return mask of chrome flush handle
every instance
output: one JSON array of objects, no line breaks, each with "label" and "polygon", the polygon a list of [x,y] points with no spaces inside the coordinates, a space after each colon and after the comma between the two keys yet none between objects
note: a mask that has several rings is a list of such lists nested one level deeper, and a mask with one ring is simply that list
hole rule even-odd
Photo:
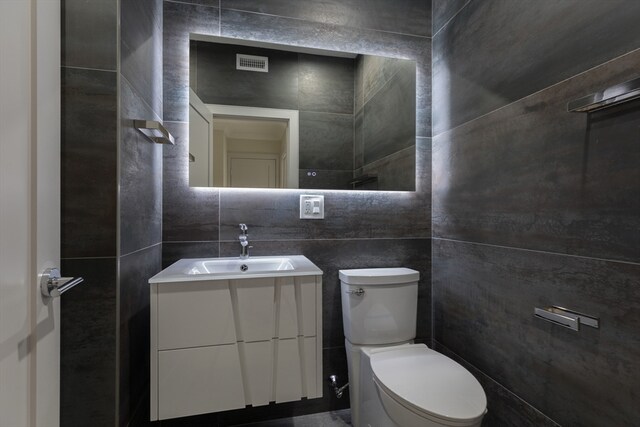
[{"label": "chrome flush handle", "polygon": [[365,291],[361,288],[357,288],[359,289],[354,289],[346,291],[347,294],[358,296],[360,297],[364,295]]}]

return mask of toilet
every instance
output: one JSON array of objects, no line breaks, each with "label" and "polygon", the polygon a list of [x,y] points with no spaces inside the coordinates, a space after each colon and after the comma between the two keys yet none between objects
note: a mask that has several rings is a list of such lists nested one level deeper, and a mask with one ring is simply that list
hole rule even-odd
[{"label": "toilet", "polygon": [[480,426],[486,411],[486,396],[479,382],[464,368],[454,361],[422,344],[415,344],[419,272],[406,268],[373,268],[368,269],[340,270],[342,309],[351,399],[352,425],[356,427],[435,427],[446,426],[467,427]]}]

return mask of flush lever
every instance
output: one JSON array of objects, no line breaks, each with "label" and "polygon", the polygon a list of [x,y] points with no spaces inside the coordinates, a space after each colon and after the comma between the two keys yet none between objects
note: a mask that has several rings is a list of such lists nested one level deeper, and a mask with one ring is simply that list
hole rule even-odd
[{"label": "flush lever", "polygon": [[61,277],[59,269],[55,268],[46,268],[41,275],[40,283],[41,293],[47,297],[57,297],[84,281],[83,277],[72,278],[74,277]]},{"label": "flush lever", "polygon": [[363,296],[365,292],[364,289],[360,288],[356,289],[354,289],[346,291],[347,294],[349,294],[357,296]]}]

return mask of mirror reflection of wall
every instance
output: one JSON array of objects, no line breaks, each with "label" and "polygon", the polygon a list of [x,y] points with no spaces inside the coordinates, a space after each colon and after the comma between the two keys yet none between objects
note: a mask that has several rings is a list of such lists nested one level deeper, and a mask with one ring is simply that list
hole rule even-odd
[{"label": "mirror reflection of wall", "polygon": [[[415,62],[407,60],[338,53],[317,52],[307,49],[303,52],[239,45],[198,40],[190,40],[190,185],[224,187],[387,190],[415,191]],[[263,67],[269,70],[249,71],[237,66]],[[238,64],[238,54],[244,55],[247,64]],[[269,112],[268,117],[261,117],[256,111]],[[290,127],[293,120],[299,121]]]}]

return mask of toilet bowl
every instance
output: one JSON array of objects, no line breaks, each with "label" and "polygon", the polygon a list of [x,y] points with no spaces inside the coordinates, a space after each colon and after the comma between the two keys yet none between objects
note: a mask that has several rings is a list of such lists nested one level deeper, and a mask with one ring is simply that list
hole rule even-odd
[{"label": "toilet bowl", "polygon": [[385,268],[379,269],[340,270],[342,308],[349,376],[353,427],[479,427],[486,412],[486,396],[479,382],[463,367],[454,361],[422,344],[413,344],[416,332],[418,272],[407,268]]},{"label": "toilet bowl", "polygon": [[486,397],[480,384],[466,369],[446,356],[429,349],[422,344],[379,349],[370,351],[369,361],[371,366],[372,378],[380,404],[394,425],[405,427],[428,427],[445,426],[470,427],[479,426],[486,411]]}]

